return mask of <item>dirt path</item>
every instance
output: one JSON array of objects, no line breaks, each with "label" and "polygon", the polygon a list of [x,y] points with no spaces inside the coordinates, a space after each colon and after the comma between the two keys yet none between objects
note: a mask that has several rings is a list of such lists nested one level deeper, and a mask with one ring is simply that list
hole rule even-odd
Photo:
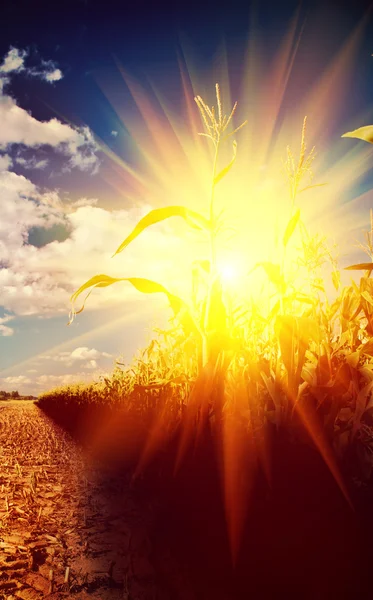
[{"label": "dirt path", "polygon": [[163,600],[192,599],[193,595],[188,589],[165,550],[155,552],[150,543],[151,512],[137,506],[125,477],[112,476],[80,449],[72,439],[51,421],[30,401],[0,401],[0,600],[36,600],[47,597],[51,600],[66,598],[108,600]]}]

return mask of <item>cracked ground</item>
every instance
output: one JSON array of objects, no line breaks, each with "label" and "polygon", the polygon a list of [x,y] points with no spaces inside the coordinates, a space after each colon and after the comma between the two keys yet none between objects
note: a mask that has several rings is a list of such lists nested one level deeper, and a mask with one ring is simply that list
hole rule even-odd
[{"label": "cracked ground", "polygon": [[152,521],[151,506],[140,506],[131,489],[129,475],[117,474],[101,464],[44,414],[32,401],[14,400],[0,403],[0,600],[36,600],[47,597],[51,600],[66,598],[108,600],[193,600],[194,596],[167,548],[153,547],[150,534]]}]

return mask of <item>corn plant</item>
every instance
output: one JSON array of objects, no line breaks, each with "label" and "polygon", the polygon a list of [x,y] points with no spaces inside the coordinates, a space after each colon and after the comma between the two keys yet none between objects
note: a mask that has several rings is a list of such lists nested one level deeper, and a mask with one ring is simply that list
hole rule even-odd
[{"label": "corn plant", "polygon": [[[226,313],[222,298],[222,290],[216,267],[216,237],[221,224],[215,213],[214,200],[216,186],[225,177],[232,167],[236,158],[237,142],[233,141],[233,158],[222,170],[218,170],[219,149],[222,143],[245,125],[246,121],[230,133],[226,133],[236,109],[236,102],[229,116],[223,114],[219,85],[216,84],[217,109],[208,107],[199,95],[195,99],[200,112],[206,131],[199,134],[211,140],[215,150],[212,170],[211,189],[208,218],[201,214],[179,205],[171,206],[152,210],[143,218],[139,222],[134,229],[119,246],[113,256],[120,253],[139,235],[148,227],[175,216],[182,217],[191,227],[199,229],[207,234],[210,240],[210,261],[207,268],[208,276],[207,292],[203,306],[203,315],[199,321],[192,315],[192,311],[188,303],[170,292],[161,284],[147,279],[132,277],[115,278],[102,274],[92,277],[79,288],[71,297],[72,308],[69,323],[84,309],[85,302],[94,288],[99,287],[106,287],[120,281],[128,281],[139,291],[143,293],[164,293],[167,297],[174,314],[182,326],[187,337],[192,334],[199,335],[201,340],[200,352],[201,356],[200,365],[203,366],[211,360],[215,360],[221,346],[227,339]],[[80,311],[75,309],[75,303],[79,295],[89,289]]]},{"label": "corn plant", "polygon": [[[169,330],[156,330],[157,335],[127,370],[119,362],[111,377],[102,378],[100,382],[86,386],[70,386],[53,391],[39,398],[42,403],[54,402],[67,412],[74,405],[109,404],[122,407],[149,423],[149,439],[142,458],[142,465],[157,448],[164,433],[183,422],[177,459],[179,463],[194,432],[201,434],[208,419],[222,440],[229,438],[234,448],[234,432],[243,431],[257,438],[258,450],[266,427],[271,425],[292,427],[301,422],[333,471],[337,473],[330,451],[331,444],[341,458],[354,445],[358,448],[368,474],[370,453],[373,449],[373,281],[370,276],[373,269],[373,218],[371,212],[371,230],[367,233],[365,249],[371,262],[352,265],[348,269],[365,271],[359,285],[353,283],[341,290],[338,264],[325,239],[309,231],[302,219],[301,202],[303,192],[323,184],[312,184],[315,149],[306,152],[306,118],[303,122],[298,159],[288,146],[283,167],[289,186],[290,209],[287,223],[282,236],[278,262],[260,262],[253,267],[263,269],[267,276],[268,311],[260,299],[239,298],[229,305],[217,267],[218,235],[224,225],[223,213],[217,214],[215,203],[216,187],[231,170],[236,159],[237,145],[233,140],[233,157],[225,167],[219,168],[220,149],[247,121],[229,133],[237,102],[228,116],[224,115],[219,86],[216,85],[216,107],[209,107],[199,95],[195,99],[204,127],[200,134],[213,145],[211,187],[205,214],[177,205],[152,210],[142,219],[120,245],[113,256],[120,253],[147,228],[172,217],[180,217],[209,240],[209,257],[192,264],[192,295],[187,302],[156,281],[135,277],[114,278],[104,274],[93,276],[71,296],[70,323],[84,308],[86,300],[95,287],[105,287],[125,280],[142,293],[163,293],[168,298],[173,314]],[[338,297],[329,303],[322,267],[327,262],[331,267],[331,278]],[[344,135],[373,142],[373,125]],[[298,234],[296,261],[291,262],[289,249]],[[86,297],[80,310],[75,309],[76,300],[86,291]],[[316,413],[323,429],[311,418]]]}]

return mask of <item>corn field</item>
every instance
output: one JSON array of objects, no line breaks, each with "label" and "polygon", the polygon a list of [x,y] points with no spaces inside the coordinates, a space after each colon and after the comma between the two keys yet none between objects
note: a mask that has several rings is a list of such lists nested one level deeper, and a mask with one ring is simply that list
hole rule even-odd
[{"label": "corn field", "polygon": [[[167,297],[172,313],[169,330],[156,330],[152,341],[130,367],[118,363],[112,375],[90,385],[75,385],[51,390],[39,396],[38,405],[70,420],[93,408],[112,411],[122,410],[145,424],[146,434],[136,470],[140,472],[177,431],[178,443],[175,458],[176,471],[192,445],[208,429],[216,440],[226,464],[244,464],[245,440],[253,440],[260,462],[266,471],[265,449],[269,431],[286,432],[290,439],[307,443],[318,450],[346,495],[339,466],[349,464],[356,481],[363,483],[370,480],[373,464],[373,281],[370,276],[373,269],[373,216],[364,249],[370,260],[347,268],[363,272],[359,283],[341,287],[339,263],[326,239],[309,230],[302,218],[300,192],[325,184],[313,181],[314,147],[308,153],[306,143],[306,117],[303,124],[298,155],[287,146],[282,166],[289,185],[290,208],[287,225],[278,241],[278,262],[259,262],[253,267],[266,273],[267,281],[261,297],[243,297],[228,290],[218,270],[219,235],[225,226],[223,215],[215,210],[215,190],[224,177],[233,177],[238,144],[234,139],[232,159],[226,166],[220,167],[219,154],[222,146],[247,123],[229,131],[237,104],[224,116],[219,84],[216,88],[216,107],[209,107],[198,95],[195,99],[205,130],[199,134],[214,148],[210,193],[205,214],[178,205],[155,209],[143,218],[117,249],[114,256],[124,251],[130,243],[146,229],[172,217],[180,217],[209,241],[210,255],[194,262],[191,268],[191,295],[187,300],[172,293],[160,283],[142,278],[114,278],[104,274],[94,275],[71,296],[70,323],[83,309],[92,290],[126,281],[143,294],[162,293]],[[370,142],[373,127],[364,127],[341,137],[354,137]],[[225,473],[226,485],[238,486],[238,479],[233,480],[229,468]],[[82,292],[88,292],[82,307],[77,311],[76,303]],[[336,291],[331,301],[329,291],[331,287]]]}]

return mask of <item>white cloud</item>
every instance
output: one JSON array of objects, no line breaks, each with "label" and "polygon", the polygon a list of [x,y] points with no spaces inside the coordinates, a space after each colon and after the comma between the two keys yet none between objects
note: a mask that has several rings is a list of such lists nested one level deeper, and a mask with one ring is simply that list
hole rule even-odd
[{"label": "white cloud", "polygon": [[54,355],[43,355],[39,357],[45,361],[51,361],[64,363],[69,367],[75,364],[87,362],[84,366],[86,368],[97,368],[97,361],[104,358],[112,358],[112,355],[106,352],[101,352],[94,348],[83,347],[79,347],[71,351],[62,351]]},{"label": "white cloud", "polygon": [[0,172],[8,170],[11,167],[12,163],[12,159],[9,155],[5,154],[1,155],[0,156]]},{"label": "white cloud", "polygon": [[118,136],[118,131],[114,130],[111,131],[111,136],[116,137]]},{"label": "white cloud", "polygon": [[14,159],[16,163],[21,165],[23,168],[28,169],[45,169],[48,164],[48,159],[39,159],[39,160],[35,157],[31,157],[30,159],[26,159],[22,157],[18,157]]},{"label": "white cloud", "polygon": [[9,337],[13,335],[14,334],[14,330],[11,328],[7,326],[0,324],[0,336],[7,337]]},{"label": "white cloud", "polygon": [[59,81],[63,78],[63,74],[61,70],[57,66],[55,62],[51,60],[45,61],[47,60],[41,60],[41,68],[37,71],[36,68],[32,74],[38,76],[42,78],[46,81],[50,83],[54,82]]},{"label": "white cloud", "polygon": [[79,199],[79,200],[72,202],[70,206],[73,208],[77,208],[87,206],[94,206],[98,203],[98,199],[82,198]]},{"label": "white cloud", "polygon": [[98,368],[98,364],[97,364],[96,360],[91,360],[82,366],[84,367],[82,368],[91,369],[96,369]]},{"label": "white cloud", "polygon": [[[129,276],[145,277],[159,281],[176,292],[177,278],[182,279],[182,260],[178,262],[177,275],[170,270],[175,254],[180,257],[180,238],[165,232],[169,226],[158,225],[145,233],[146,243],[135,241],[133,250],[111,261],[111,255],[140,219],[150,210],[150,205],[126,210],[112,211],[97,207],[97,199],[83,198],[74,201],[64,200],[57,189],[42,190],[29,178],[11,171],[11,160],[27,168],[43,168],[47,149],[60,153],[67,158],[66,170],[77,168],[95,173],[98,163],[95,140],[88,127],[74,128],[55,119],[41,122],[19,106],[13,97],[0,92],[0,152],[0,189],[1,207],[0,230],[0,276],[1,306],[18,316],[27,315],[41,317],[63,314],[68,318],[70,294],[85,281],[97,273],[106,273],[113,276]],[[87,309],[113,306],[135,297],[140,308],[149,302],[149,298],[140,294],[129,285],[124,283],[93,293],[88,303]],[[41,247],[28,244],[28,235],[32,228],[50,228],[55,225],[64,226],[69,236],[63,242],[53,241]],[[25,54],[13,52],[5,57],[6,69],[23,69],[20,58],[25,59]],[[29,154],[44,145],[42,157]],[[93,356],[86,356],[82,361],[98,360]],[[189,265],[189,258],[184,251],[183,260]],[[9,332],[2,323],[2,333]],[[44,61],[43,68],[52,67]],[[28,154],[19,154],[24,152],[24,145]]]},{"label": "white cloud", "polygon": [[0,76],[2,76],[3,84],[7,84],[9,82],[9,78],[4,76],[4,74],[24,72],[28,76],[40,78],[50,83],[61,80],[63,76],[62,72],[53,61],[49,60],[48,61],[42,60],[39,67],[25,67],[25,60],[28,55],[28,51],[11,47],[0,65]]},{"label": "white cloud", "polygon": [[45,79],[50,82],[59,81],[63,77],[62,73],[60,69],[54,69],[54,70],[50,72],[45,74]]},{"label": "white cloud", "polygon": [[112,356],[111,355],[105,352],[100,353],[100,352],[95,349],[94,348],[90,349],[87,347],[79,347],[74,350],[70,355],[72,360],[84,360],[97,359],[101,356],[108,357]]},{"label": "white cloud", "polygon": [[24,69],[24,60],[27,55],[27,51],[20,50],[16,48],[11,47],[4,59],[2,64],[0,66],[0,73],[5,73],[18,72]]},{"label": "white cloud", "polygon": [[[79,383],[92,383],[92,372],[80,371],[79,372],[56,375],[51,374],[36,376],[32,383],[35,388],[39,388],[38,393],[52,389],[54,387],[58,387],[67,385],[71,385]],[[1,378],[0,380],[0,386],[1,384]]]},{"label": "white cloud", "polygon": [[30,384],[32,383],[32,380],[24,375],[21,375],[17,376],[11,376],[4,378],[0,379],[1,384],[5,384],[4,383],[8,386],[18,387],[19,386]]},{"label": "white cloud", "polygon": [[[1,218],[0,223],[0,255],[2,264],[10,267],[16,257],[16,253],[20,250],[27,240],[28,230],[33,227],[49,227],[55,224],[64,222],[64,215],[59,208],[53,205],[48,205],[49,195],[46,196],[46,203],[43,195],[39,193],[37,187],[28,179],[23,176],[7,171],[0,171]],[[12,285],[8,278],[12,279],[11,273],[4,269],[0,273],[4,284]],[[21,272],[14,270],[14,274]]]},{"label": "white cloud", "polygon": [[[24,63],[28,52],[11,47],[0,66],[0,150],[6,150],[21,144],[29,148],[37,149],[42,146],[48,146],[68,159],[62,171],[66,172],[75,168],[96,174],[100,164],[97,155],[97,145],[91,132],[88,127],[72,127],[54,118],[47,121],[41,121],[35,118],[28,112],[17,104],[16,100],[8,94],[4,94],[4,88],[10,81],[10,73],[21,72],[28,76],[37,76],[49,82],[56,82],[62,78],[62,72],[58,69],[53,61],[41,61],[41,67],[26,68]],[[39,160],[35,157],[31,159],[19,158],[18,163],[28,168],[43,168],[47,165],[44,160]]]},{"label": "white cloud", "polygon": [[68,125],[61,123],[58,119],[54,118],[47,121],[40,121],[36,119],[25,110],[17,105],[15,100],[9,96],[2,94],[0,98],[0,121],[2,125],[0,129],[0,149],[5,150],[16,144],[22,144],[31,148],[37,148],[44,145],[52,147],[58,152],[64,155],[69,159],[66,168],[69,170],[76,167],[84,171],[97,172],[99,161],[96,155],[97,147],[92,134],[88,127],[73,128]]},{"label": "white cloud", "polygon": [[[0,272],[0,288],[2,292],[2,303],[7,310],[19,315],[51,315],[61,313],[67,314],[70,309],[69,300],[71,293],[92,276],[101,273],[119,277],[127,276],[145,277],[162,283],[177,294],[179,284],[188,285],[183,274],[188,268],[191,259],[187,253],[182,251],[184,240],[170,233],[165,234],[162,225],[151,228],[122,255],[111,260],[112,254],[149,208],[114,211],[110,211],[94,206],[84,205],[75,209],[69,204],[66,209],[57,194],[50,194],[43,198],[27,178],[6,172],[8,188],[2,193],[0,172],[0,190],[4,207],[0,224],[0,255],[5,266]],[[149,298],[138,293],[130,284],[123,283],[92,292],[86,309],[113,306],[135,297],[140,305],[149,303]],[[47,227],[56,223],[65,223],[71,235],[62,242],[54,241],[40,248],[27,244],[27,232],[32,227]],[[178,264],[175,271],[174,255],[178,256]],[[85,295],[77,303],[78,309]]]},{"label": "white cloud", "polygon": [[14,318],[14,317],[10,315],[5,315],[4,317],[0,318],[0,336],[8,337],[13,335],[15,330],[10,327],[4,324],[10,321]]},{"label": "white cloud", "polygon": [[29,374],[32,376],[22,375],[17,375],[0,378],[0,389],[10,392],[10,391],[17,390],[21,394],[27,395],[32,394],[37,395],[45,391],[51,390],[52,388],[80,383],[92,383],[92,371],[93,367],[89,367],[87,371],[81,371],[74,373],[67,373],[58,375],[54,374],[45,374],[41,375]]}]

